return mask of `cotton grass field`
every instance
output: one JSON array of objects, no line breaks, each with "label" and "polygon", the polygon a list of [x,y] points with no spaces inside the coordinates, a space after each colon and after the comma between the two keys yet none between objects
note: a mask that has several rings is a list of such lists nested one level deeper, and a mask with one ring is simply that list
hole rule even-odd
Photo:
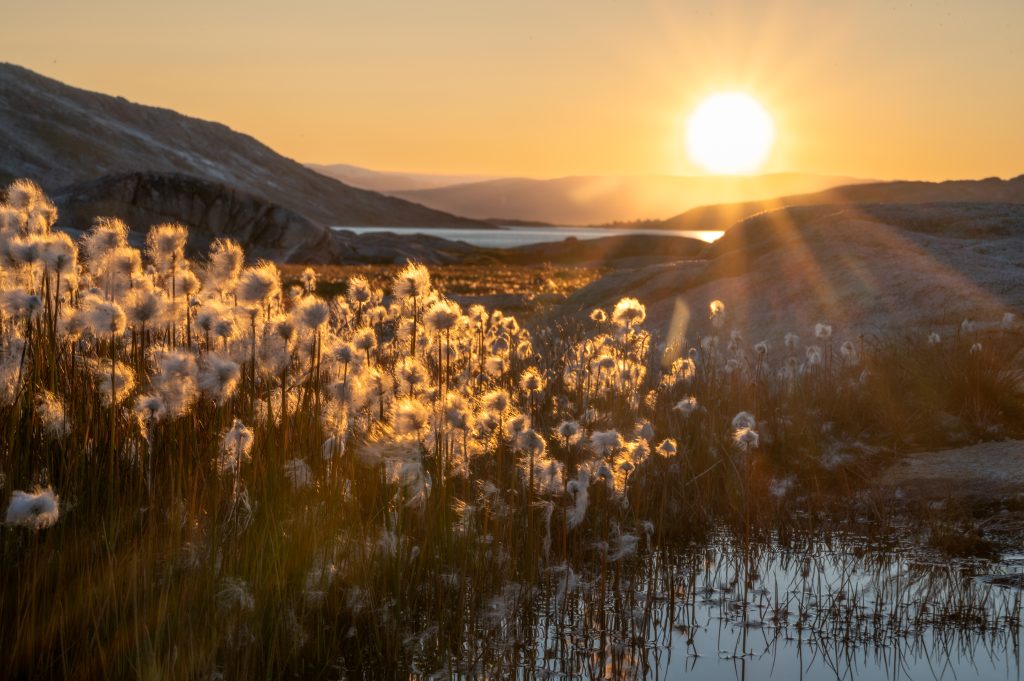
[{"label": "cotton grass field", "polygon": [[646,330],[644,304],[625,295],[615,307],[541,326],[479,305],[460,308],[422,265],[412,264],[375,276],[351,272],[326,286],[314,270],[289,271],[290,286],[272,262],[247,263],[240,245],[218,240],[203,259],[186,258],[187,228],[169,224],[151,229],[143,252],[128,245],[126,224],[100,216],[79,244],[53,228],[57,211],[35,185],[21,180],[8,187],[0,216],[0,479],[6,511],[0,539],[0,676],[6,678],[629,678],[715,670],[730,679],[738,664],[758,664],[755,652],[806,646],[828,675],[900,655],[957,658],[980,645],[1012,666],[1020,627],[1019,593],[970,578],[986,565],[975,556],[949,563],[933,538],[964,517],[932,512],[916,532],[871,494],[870,476],[897,452],[964,441],[1020,435],[1024,429],[1019,353],[1024,342],[1015,318],[966,322],[948,338],[895,328],[890,339],[848,338],[825,322],[778,339],[743,339],[730,331],[728,300],[708,309],[715,336],[663,339]]}]

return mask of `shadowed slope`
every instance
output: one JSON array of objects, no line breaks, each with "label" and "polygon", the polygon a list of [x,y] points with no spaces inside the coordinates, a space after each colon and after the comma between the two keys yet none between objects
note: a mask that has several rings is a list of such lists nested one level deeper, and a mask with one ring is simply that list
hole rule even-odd
[{"label": "shadowed slope", "polygon": [[74,88],[12,64],[0,64],[0,130],[4,130],[4,143],[0,149],[0,181],[29,176],[51,193],[73,183],[92,181],[104,175],[131,172],[184,173],[265,198],[321,224],[351,225],[480,226],[484,224],[432,210],[403,200],[347,186],[284,157],[248,135],[238,133],[221,124],[188,117],[166,109],[135,104],[124,99]]}]

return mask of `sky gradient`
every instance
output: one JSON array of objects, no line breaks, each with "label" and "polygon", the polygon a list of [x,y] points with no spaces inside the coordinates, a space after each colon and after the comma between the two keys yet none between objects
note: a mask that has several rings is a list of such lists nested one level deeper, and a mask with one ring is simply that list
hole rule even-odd
[{"label": "sky gradient", "polygon": [[306,162],[343,162],[384,170],[548,177],[575,174],[701,174],[685,155],[683,123],[702,97],[717,91],[742,90],[759,99],[775,119],[777,142],[764,170],[829,173],[855,177],[940,179],[1024,174],[1024,3],[1020,0],[901,2],[739,1],[586,0],[494,2],[461,0],[346,2],[334,0],[296,0],[288,4],[255,0],[151,2],[50,0],[17,3],[3,10],[1,58],[74,85],[220,122],[256,137],[287,156]]}]

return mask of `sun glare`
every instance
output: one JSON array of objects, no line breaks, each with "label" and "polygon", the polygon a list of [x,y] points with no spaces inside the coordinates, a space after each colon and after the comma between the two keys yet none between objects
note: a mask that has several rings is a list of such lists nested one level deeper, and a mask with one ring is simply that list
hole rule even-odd
[{"label": "sun glare", "polygon": [[691,160],[709,173],[720,174],[742,174],[756,172],[763,166],[771,151],[775,136],[774,124],[771,116],[757,100],[747,94],[739,92],[724,92],[711,95],[702,101],[688,119],[686,127],[686,142],[687,152]]}]

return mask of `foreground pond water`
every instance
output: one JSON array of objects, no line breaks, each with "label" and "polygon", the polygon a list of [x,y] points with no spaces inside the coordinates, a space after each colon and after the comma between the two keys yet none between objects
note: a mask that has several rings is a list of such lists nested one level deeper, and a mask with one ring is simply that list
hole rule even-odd
[{"label": "foreground pond water", "polygon": [[660,553],[629,566],[606,559],[583,575],[563,566],[549,570],[542,588],[527,591],[514,584],[487,604],[475,640],[464,644],[465,660],[439,670],[428,661],[416,671],[439,678],[506,677],[513,668],[518,678],[557,679],[1021,679],[1019,648],[1021,599],[1018,586],[1006,586],[1021,569],[1020,559],[1009,559],[998,564],[929,560],[904,547],[879,550],[854,541],[822,541],[785,549],[777,543],[743,548],[723,535],[706,547]]}]

